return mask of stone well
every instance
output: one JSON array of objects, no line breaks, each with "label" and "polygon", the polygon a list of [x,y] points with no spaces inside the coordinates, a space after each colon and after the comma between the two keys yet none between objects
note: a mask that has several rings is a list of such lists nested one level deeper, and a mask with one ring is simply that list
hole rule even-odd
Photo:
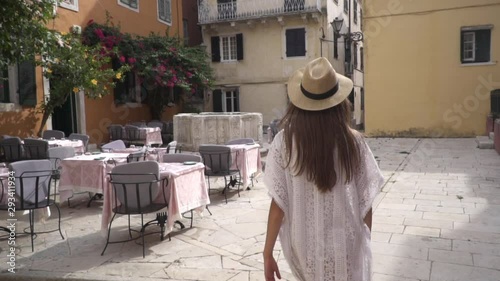
[{"label": "stone well", "polygon": [[229,112],[205,112],[200,114],[188,113],[176,114],[173,119],[174,131],[174,140],[178,142],[178,145],[182,145],[182,150],[197,151],[200,144],[223,144],[232,139],[239,138],[252,138],[257,142],[262,144],[263,138],[262,128],[263,124],[262,113]]}]

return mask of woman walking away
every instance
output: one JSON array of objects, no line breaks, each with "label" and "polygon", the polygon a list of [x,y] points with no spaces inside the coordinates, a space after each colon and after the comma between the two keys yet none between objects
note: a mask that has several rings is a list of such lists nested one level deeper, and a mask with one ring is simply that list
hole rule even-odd
[{"label": "woman walking away", "polygon": [[274,246],[279,232],[283,253],[295,277],[301,281],[363,281],[370,280],[371,255],[370,244],[371,218],[371,206],[384,181],[371,151],[360,134],[350,128],[351,116],[351,104],[346,99],[353,89],[352,80],[336,73],[326,58],[319,58],[312,61],[303,69],[296,71],[288,81],[288,95],[291,102],[285,115],[280,124],[281,130],[275,137],[267,157],[265,181],[272,199],[269,216],[264,254],[265,281],[275,280],[275,275],[281,279],[278,267],[273,255]]}]

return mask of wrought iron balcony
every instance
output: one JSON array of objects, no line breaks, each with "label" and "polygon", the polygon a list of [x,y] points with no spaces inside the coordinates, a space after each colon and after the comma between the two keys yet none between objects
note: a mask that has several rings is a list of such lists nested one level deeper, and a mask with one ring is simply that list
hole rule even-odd
[{"label": "wrought iron balcony", "polygon": [[319,12],[321,9],[321,0],[199,0],[199,23],[204,24],[221,22],[247,20],[273,16],[280,16],[292,14],[301,14],[315,12]]}]

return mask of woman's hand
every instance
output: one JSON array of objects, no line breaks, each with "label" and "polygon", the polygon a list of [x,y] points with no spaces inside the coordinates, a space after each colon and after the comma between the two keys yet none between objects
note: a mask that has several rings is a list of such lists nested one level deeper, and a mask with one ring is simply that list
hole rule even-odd
[{"label": "woman's hand", "polygon": [[275,281],[275,272],[278,279],[281,279],[281,277],[278,266],[274,258],[275,257],[269,256],[271,257],[264,257],[264,266],[265,280],[268,281]]}]

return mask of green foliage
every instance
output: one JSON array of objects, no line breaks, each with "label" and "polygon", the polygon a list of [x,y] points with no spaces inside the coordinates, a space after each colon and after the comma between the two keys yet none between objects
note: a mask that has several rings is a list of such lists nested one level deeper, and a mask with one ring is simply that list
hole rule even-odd
[{"label": "green foliage", "polygon": [[115,70],[109,67],[110,63],[109,53],[113,53],[113,49],[103,53],[101,46],[89,46],[82,44],[79,36],[72,34],[61,34],[56,32],[52,32],[52,43],[47,45],[47,53],[43,54],[43,59],[40,63],[44,68],[44,76],[50,80],[50,94],[45,101],[39,106],[42,111],[51,111],[56,107],[63,105],[70,94],[85,91],[86,96],[95,99],[107,95],[114,86],[117,79],[123,79],[122,73],[129,70],[127,65]]},{"label": "green foliage", "polygon": [[119,26],[112,25],[109,21],[105,24],[99,24],[91,20],[83,32],[83,42],[91,46],[102,45],[104,52],[115,47],[117,53],[109,55],[113,58],[114,65],[128,65],[138,76],[143,89],[146,89],[148,96],[147,100],[154,118],[158,118],[168,104],[173,102],[168,88],[177,88],[176,93],[180,89],[184,92],[190,91],[195,92],[199,89],[210,88],[214,82],[212,71],[208,62],[208,56],[204,50],[198,47],[188,47],[183,45],[179,38],[151,33],[149,36],[136,36],[121,32]]},{"label": "green foliage", "polygon": [[42,130],[48,117],[52,114],[55,108],[62,106],[70,95],[83,91],[87,97],[94,98],[100,98],[110,93],[110,91],[115,85],[115,81],[123,80],[123,73],[129,70],[129,67],[125,65],[116,69],[110,68],[110,54],[114,53],[114,49],[105,50],[100,46],[90,46],[82,44],[80,35],[61,33],[51,31],[39,63],[44,69],[43,75],[50,80],[50,91],[44,102],[41,102],[38,108],[43,115],[40,130]]},{"label": "green foliage", "polygon": [[57,0],[8,0],[1,3],[0,8],[0,28],[3,32],[0,32],[0,69],[4,69],[9,65],[21,61],[30,59],[37,54],[43,53],[47,43],[50,39],[51,34],[46,25],[54,14],[54,4]]}]

